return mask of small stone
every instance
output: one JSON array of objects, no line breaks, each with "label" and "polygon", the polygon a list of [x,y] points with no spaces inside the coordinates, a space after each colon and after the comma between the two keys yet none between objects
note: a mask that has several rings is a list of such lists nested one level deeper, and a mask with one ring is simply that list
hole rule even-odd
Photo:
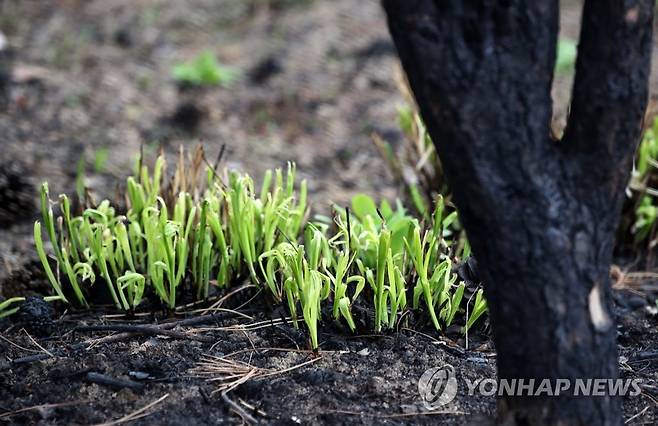
[{"label": "small stone", "polygon": [[371,392],[375,394],[384,394],[386,391],[386,380],[383,378],[378,376],[374,376],[370,378],[368,382],[368,386]]},{"label": "small stone", "polygon": [[151,377],[148,373],[139,371],[130,371],[128,376],[137,380],[145,380],[151,378]]}]

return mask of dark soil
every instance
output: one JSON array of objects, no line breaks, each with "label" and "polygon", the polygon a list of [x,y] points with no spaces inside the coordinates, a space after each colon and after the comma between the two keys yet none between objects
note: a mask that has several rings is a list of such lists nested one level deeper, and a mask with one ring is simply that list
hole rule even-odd
[{"label": "dark soil", "polygon": [[[261,314],[252,321],[265,320],[266,327],[253,331],[227,331],[226,326],[253,322],[226,312],[220,313],[205,326],[177,327],[176,332],[188,331],[211,341],[179,340],[171,337],[137,335],[111,343],[94,343],[95,339],[111,334],[79,331],[89,324],[136,324],[140,322],[94,314],[65,313],[56,321],[57,331],[50,338],[31,338],[22,328],[25,324],[17,317],[17,323],[4,331],[0,343],[0,420],[12,424],[94,424],[120,419],[168,395],[165,399],[144,412],[149,416],[136,420],[136,424],[195,424],[240,423],[241,418],[216,391],[217,384],[198,377],[203,355],[224,356],[262,368],[283,369],[314,360],[313,364],[267,378],[248,381],[229,393],[228,397],[256,420],[270,424],[410,424],[490,424],[495,411],[495,397],[468,396],[463,379],[495,378],[495,354],[485,336],[471,337],[467,351],[464,338],[438,336],[428,329],[423,333],[406,329],[386,335],[349,335],[326,323],[321,334],[321,349],[317,355],[309,351],[307,337],[290,325],[269,321]],[[620,363],[623,378],[642,378],[642,395],[625,399],[626,418],[639,413],[632,424],[654,424],[658,419],[658,317],[637,300],[637,296],[618,292]],[[425,370],[448,363],[456,369],[459,383],[458,397],[439,411],[429,412],[423,407],[417,388],[418,379]]]},{"label": "dark soil", "polygon": [[[332,201],[345,205],[356,192],[392,199],[399,195],[369,136],[375,130],[397,147],[402,139],[396,123],[396,108],[403,103],[392,78],[397,62],[377,0],[218,0],[159,1],[107,0],[5,0],[0,2],[0,31],[8,38],[8,48],[0,51],[0,296],[49,293],[32,244],[32,223],[38,215],[38,184],[47,179],[53,194],[74,192],[79,159],[85,160],[84,182],[97,199],[113,196],[130,171],[141,145],[151,160],[160,147],[172,155],[180,145],[203,143],[211,159],[225,143],[227,164],[260,176],[265,169],[296,161],[302,178],[309,178],[309,191],[315,212],[326,213]],[[284,369],[315,358],[307,350],[307,339],[287,323],[247,332],[219,330],[216,323],[196,332],[214,342],[140,335],[120,341],[89,346],[80,344],[110,333],[72,331],[78,326],[129,321],[97,313],[65,312],[60,305],[54,316],[50,337],[37,337],[40,324],[0,322],[0,421],[10,424],[96,424],[120,419],[168,396],[144,412],[150,415],[134,422],[144,424],[195,424],[238,423],[242,421],[220,394],[211,395],[217,385],[193,376],[193,369],[205,354],[220,356],[247,350],[231,357],[264,368]],[[322,329],[320,358],[311,365],[269,378],[247,382],[227,395],[252,416],[263,423],[288,424],[328,423],[395,424],[421,423],[486,424],[492,420],[496,402],[490,397],[466,397],[463,380],[457,398],[439,413],[428,414],[423,408],[416,384],[424,370],[449,362],[463,378],[495,378],[495,355],[487,338],[471,339],[469,351],[459,336],[404,331],[382,336],[351,335],[327,324]],[[620,363],[624,376],[643,378],[643,395],[625,400],[625,414],[632,424],[655,424],[658,420],[658,327],[653,302],[630,292],[618,295]],[[240,70],[241,78],[229,88],[181,89],[170,77],[171,66],[212,48],[222,63]],[[562,16],[562,33],[575,38],[578,34],[578,2],[567,1]],[[564,117],[572,77],[566,74],[556,80],[556,122]],[[243,318],[223,318],[220,326],[250,322]],[[93,165],[104,152],[110,156],[99,168]],[[253,321],[270,319],[261,313]]]}]

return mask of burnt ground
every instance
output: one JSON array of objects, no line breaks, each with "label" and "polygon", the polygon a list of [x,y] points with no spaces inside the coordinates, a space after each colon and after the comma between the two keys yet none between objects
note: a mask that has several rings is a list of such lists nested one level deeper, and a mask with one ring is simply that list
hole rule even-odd
[{"label": "burnt ground", "polygon": [[[90,0],[1,0],[0,30],[9,43],[0,53],[0,296],[49,293],[37,263],[31,235],[33,221],[38,215],[36,186],[47,179],[53,194],[74,192],[80,158],[84,160],[84,182],[98,198],[113,196],[129,173],[141,146],[151,159],[160,148],[173,155],[179,145],[203,143],[211,159],[227,144],[227,164],[260,176],[265,169],[296,161],[301,177],[309,179],[309,191],[315,212],[326,212],[331,202],[345,204],[358,192],[391,199],[399,195],[369,136],[376,131],[397,147],[402,142],[396,121],[396,108],[403,103],[392,78],[398,63],[376,0],[184,0]],[[45,353],[22,330],[22,324],[0,323],[0,421],[12,424],[94,424],[116,420],[158,401],[138,423],[179,424],[241,422],[220,394],[211,395],[216,385],[190,376],[203,354],[220,356],[244,349],[234,357],[264,368],[283,369],[313,358],[308,353],[289,351],[307,348],[305,340],[285,324],[248,332],[213,329],[195,332],[213,339],[213,343],[167,337],[140,336],[86,348],[79,344],[108,333],[71,332],[76,326],[126,320],[104,317],[98,313],[65,312],[60,306],[53,336],[34,339],[54,357],[37,361],[29,357]],[[320,359],[303,368],[242,385],[229,394],[247,412],[264,423],[485,423],[492,418],[495,400],[485,397],[464,397],[463,385],[456,400],[444,408],[452,414],[423,414],[416,381],[425,369],[447,362],[468,377],[495,377],[495,358],[486,338],[471,343],[469,352],[458,336],[441,336],[427,329],[427,336],[408,331],[382,336],[351,336],[326,325]],[[645,379],[642,396],[625,401],[625,416],[635,424],[654,424],[658,415],[656,373],[658,342],[653,298],[619,293],[621,367],[624,374]],[[238,70],[240,78],[227,88],[182,89],[171,79],[171,67],[210,48],[224,64]],[[572,76],[562,74],[555,83],[556,122],[563,122]],[[562,16],[562,33],[573,38],[578,34],[578,1],[565,1]],[[91,372],[140,383],[133,390],[95,383]],[[242,318],[222,320],[222,325],[250,322]],[[275,346],[288,351],[264,351]],[[653,94],[658,80],[653,72]]]},{"label": "burnt ground", "polygon": [[[490,398],[464,398],[446,407],[444,414],[426,412],[418,396],[417,380],[426,368],[448,363],[469,377],[493,377],[495,360],[488,344],[481,339],[471,339],[471,345],[480,350],[467,351],[451,340],[405,330],[381,336],[367,335],[349,336],[329,324],[321,335],[321,349],[318,356],[307,350],[307,338],[288,324],[278,325],[276,321],[265,321],[262,329],[233,331],[225,330],[232,325],[259,322],[227,313],[220,313],[204,327],[176,327],[176,331],[187,331],[191,336],[207,338],[210,342],[157,337],[131,337],[115,343],[97,343],[88,332],[71,333],[71,328],[98,322],[98,316],[65,316],[58,321],[58,329],[50,339],[40,339],[41,350],[17,326],[0,341],[3,357],[0,372],[3,384],[0,388],[0,409],[10,411],[41,404],[71,402],[67,406],[32,410],[0,418],[10,424],[34,423],[55,424],[94,424],[122,418],[168,394],[165,399],[146,412],[151,415],[135,423],[148,424],[194,424],[241,423],[240,417],[217,391],[219,385],[198,377],[204,370],[202,361],[205,356],[228,357],[257,367],[280,370],[308,362],[312,364],[267,378],[248,381],[226,395],[249,415],[261,422],[274,424],[349,423],[365,424],[378,423],[403,424],[411,422],[433,423],[439,414],[442,421],[452,424],[465,424],[490,416],[494,409],[494,400]],[[114,384],[98,383],[94,374],[101,374],[126,383]],[[96,338],[108,333],[95,333]],[[44,351],[54,354],[51,359]]]},{"label": "burnt ground", "polygon": [[[241,415],[268,424],[492,424],[496,398],[489,396],[468,396],[464,378],[471,380],[495,378],[495,353],[482,330],[470,338],[468,351],[464,338],[457,335],[438,336],[430,330],[415,331],[403,328],[397,332],[378,336],[366,334],[349,335],[327,322],[320,335],[321,349],[317,355],[307,350],[308,338],[287,323],[281,323],[276,315],[267,317],[256,302],[258,313],[252,320],[227,311],[218,313],[204,325],[188,326],[181,324],[171,330],[184,334],[180,337],[133,335],[114,342],[99,340],[111,334],[83,330],[87,325],[154,324],[152,317],[141,321],[94,313],[65,313],[57,317],[50,337],[33,337],[22,328],[31,323],[4,324],[0,347],[0,421],[10,424],[97,424],[135,417],[134,424],[199,424],[242,423]],[[618,292],[618,309],[621,377],[642,380],[642,395],[624,399],[625,412],[630,424],[654,424],[658,419],[656,399],[658,395],[658,317],[631,293]],[[418,380],[424,371],[445,364],[451,364],[457,373],[459,388],[456,399],[435,411],[426,411],[418,394]],[[217,392],[219,383],[208,381],[204,374],[210,372],[213,378],[223,377],[217,372],[212,372],[204,361],[208,356],[221,357],[262,368],[262,372],[291,369],[265,378],[252,378],[228,393],[229,403]],[[252,306],[247,304],[240,311],[250,315]],[[260,329],[248,324],[260,324]]]}]

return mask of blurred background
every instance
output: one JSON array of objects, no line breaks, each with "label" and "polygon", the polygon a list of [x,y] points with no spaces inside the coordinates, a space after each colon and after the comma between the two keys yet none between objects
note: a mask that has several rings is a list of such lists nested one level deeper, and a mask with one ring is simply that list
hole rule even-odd
[{"label": "blurred background", "polygon": [[[173,157],[180,144],[190,147],[202,142],[210,160],[226,145],[225,163],[258,177],[268,168],[284,166],[287,161],[296,161],[301,177],[309,180],[309,194],[315,210],[327,214],[330,203],[346,204],[356,192],[392,199],[399,195],[391,175],[371,139],[374,132],[398,151],[403,138],[398,122],[398,109],[406,103],[395,80],[398,62],[377,0],[0,0],[0,280],[34,259],[31,233],[33,219],[38,215],[37,186],[47,179],[53,196],[61,192],[76,193],[76,188],[89,187],[99,200],[113,195],[132,171],[142,145],[146,159],[152,159],[161,148]],[[581,1],[563,1],[559,57],[556,69],[556,124],[563,124],[572,77]]]}]

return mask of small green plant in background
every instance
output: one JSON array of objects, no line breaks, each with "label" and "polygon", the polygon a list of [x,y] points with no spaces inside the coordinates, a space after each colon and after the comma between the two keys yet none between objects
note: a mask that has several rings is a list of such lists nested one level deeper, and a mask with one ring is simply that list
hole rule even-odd
[{"label": "small green plant in background", "polygon": [[172,75],[175,80],[180,83],[196,86],[211,86],[220,85],[226,87],[230,85],[236,78],[238,74],[236,70],[220,65],[214,53],[208,50],[201,53],[194,59],[191,62],[178,64],[172,68]]},{"label": "small green plant in background", "polygon": [[94,156],[94,160],[93,164],[95,173],[102,173],[105,169],[107,162],[109,158],[109,149],[106,147],[101,147],[95,150]]},{"label": "small green plant in background", "polygon": [[[91,306],[98,284],[105,287],[116,309],[127,312],[139,309],[145,302],[174,309],[179,305],[182,288],[188,285],[196,300],[205,300],[211,293],[247,280],[269,294],[270,299],[287,307],[296,328],[304,321],[313,349],[319,346],[318,330],[322,320],[323,305],[327,304],[330,317],[355,331],[357,327],[352,310],[355,303],[372,308],[374,314],[373,329],[378,332],[395,327],[405,311],[411,309],[426,312],[437,331],[449,326],[466,307],[463,301],[465,287],[452,268],[454,261],[467,257],[467,245],[460,245],[452,227],[456,222],[456,212],[447,213],[442,196],[438,197],[431,215],[418,219],[410,215],[399,201],[394,208],[384,200],[378,205],[367,195],[354,196],[351,210],[337,207],[334,220],[308,222],[307,187],[304,181],[296,185],[296,166],[266,172],[259,190],[250,176],[233,171],[219,172],[204,163],[202,150],[197,149],[188,165],[182,151],[172,174],[168,174],[164,156],[160,155],[151,170],[139,160],[135,175],[127,178],[125,215],[118,214],[109,201],[88,207],[79,215],[73,215],[68,197],[61,195],[57,203],[50,200],[47,183],[41,189],[42,220],[34,224],[34,240],[43,268],[55,294],[49,299],[84,307]],[[479,294],[469,319],[463,321],[466,330],[486,309]],[[52,247],[54,264],[47,256],[42,234],[46,235]],[[55,219],[52,207],[59,204],[61,215]]]}]

